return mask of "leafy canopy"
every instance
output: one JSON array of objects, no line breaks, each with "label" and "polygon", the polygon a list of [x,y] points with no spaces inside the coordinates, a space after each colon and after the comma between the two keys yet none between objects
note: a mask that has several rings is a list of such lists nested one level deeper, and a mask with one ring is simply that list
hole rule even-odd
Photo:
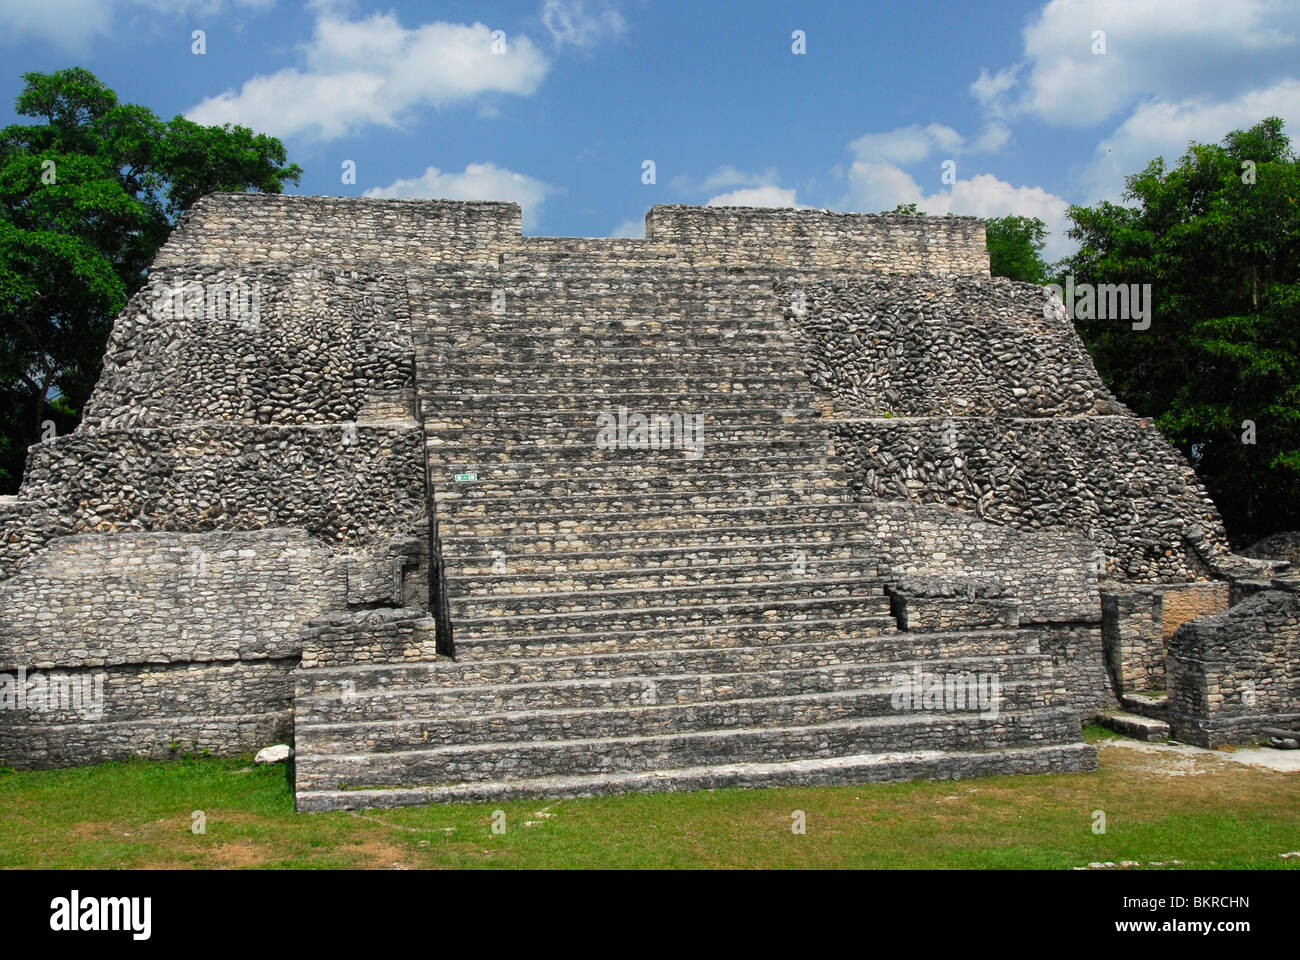
[{"label": "leafy canopy", "polygon": [[1061,262],[1062,271],[1079,283],[1151,284],[1154,304],[1150,329],[1135,330],[1123,320],[1076,319],[1076,326],[1107,383],[1135,412],[1148,417],[1188,456],[1221,511],[1234,538],[1240,541],[1300,524],[1300,165],[1278,117],[1269,117],[1249,129],[1230,132],[1220,144],[1193,144],[1171,170],[1160,157],[1126,180],[1125,206],[1104,202],[1092,207],[1070,207],[1071,236],[1082,244],[1077,253]]},{"label": "leafy canopy", "polygon": [[215,191],[281,192],[286,183],[298,183],[302,168],[288,163],[282,142],[239,126],[203,127],[180,116],[164,122],[145,106],[119,103],[116,94],[86,69],[73,68],[50,73],[28,72],[15,110],[38,123],[12,125],[0,130],[0,493],[16,489],[27,447],[42,438],[42,424],[51,419],[61,434],[74,427],[95,383],[113,319],[144,281],[146,268],[178,218],[202,195]]}]

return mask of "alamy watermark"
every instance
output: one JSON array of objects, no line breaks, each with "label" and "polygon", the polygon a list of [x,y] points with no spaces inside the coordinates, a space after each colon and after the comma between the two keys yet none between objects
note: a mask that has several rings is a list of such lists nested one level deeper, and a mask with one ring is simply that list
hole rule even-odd
[{"label": "alamy watermark", "polygon": [[104,712],[104,693],[105,673],[90,674],[50,672],[43,674],[36,672],[28,673],[27,667],[19,667],[15,673],[0,673],[0,710],[22,710],[73,714],[93,720],[102,719]]},{"label": "alamy watermark", "polygon": [[1049,298],[1044,305],[1044,318],[1051,319],[1056,309],[1056,300],[1063,304],[1070,319],[1114,319],[1131,321],[1133,330],[1148,330],[1151,324],[1152,308],[1152,284],[1076,284],[1072,275],[1067,275],[1064,288],[1059,284],[1049,284],[1044,287],[1056,298]]},{"label": "alamy watermark", "polygon": [[191,281],[175,285],[162,284],[154,289],[154,298],[150,308],[150,315],[154,320],[177,319],[230,320],[239,322],[245,329],[253,330],[260,326],[261,304],[261,281],[217,281],[209,282]]},{"label": "alamy watermark", "polygon": [[1000,712],[1001,688],[999,675],[992,673],[924,673],[918,665],[908,674],[895,674],[891,680],[891,708],[899,712],[975,712],[986,718],[996,719]]},{"label": "alamy watermark", "polygon": [[659,450],[676,449],[685,451],[690,459],[699,459],[704,453],[704,418],[702,414],[653,414],[629,413],[627,407],[619,406],[617,414],[605,412],[597,416],[596,446],[601,449]]}]

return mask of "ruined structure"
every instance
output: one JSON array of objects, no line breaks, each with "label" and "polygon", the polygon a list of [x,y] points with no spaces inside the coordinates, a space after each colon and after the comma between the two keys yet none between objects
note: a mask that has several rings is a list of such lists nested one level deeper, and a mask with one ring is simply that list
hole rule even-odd
[{"label": "ruined structure", "polygon": [[[826,783],[1093,768],[1096,754],[1080,740],[1080,719],[1125,695],[1195,674],[1161,709],[1189,740],[1205,732],[1221,678],[1198,653],[1221,637],[1233,577],[1267,575],[1266,565],[1230,556],[1216,511],[1179,453],[1108,394],[1060,308],[1037,287],[992,278],[980,220],[668,206],[650,210],[645,241],[522,237],[514,204],[215,195],[200,201],[177,228],[113,330],[102,377],[78,431],[32,447],[20,495],[0,504],[0,671],[44,673],[46,695],[0,712],[0,762],[25,767],[202,750],[230,754],[293,738],[300,809],[733,785]],[[103,682],[94,711],[53,694],[92,676]],[[1287,606],[1265,581],[1251,622],[1283,619]],[[1269,702],[1270,717],[1295,709],[1294,671]],[[1253,713],[1214,728],[1250,736]]]}]

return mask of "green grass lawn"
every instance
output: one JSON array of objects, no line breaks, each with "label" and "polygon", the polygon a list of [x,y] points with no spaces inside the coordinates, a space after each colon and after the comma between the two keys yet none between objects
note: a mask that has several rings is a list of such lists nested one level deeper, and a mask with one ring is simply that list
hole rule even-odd
[{"label": "green grass lawn", "polygon": [[[747,868],[1069,868],[1097,861],[1182,862],[1188,868],[1295,868],[1300,861],[1279,856],[1300,849],[1300,776],[1233,764],[1212,754],[1170,765],[1163,756],[1103,745],[1101,770],[1097,774],[1008,777],[844,787],[737,790],[296,815],[284,767],[253,768],[247,760],[193,759],[115,763],[68,770],[0,773],[0,867],[11,868],[442,868],[504,867]],[[206,814],[206,835],[191,832],[191,814],[201,809]],[[796,809],[806,814],[806,834],[796,835],[791,829]],[[1094,810],[1106,812],[1106,834],[1092,832]],[[492,833],[493,812],[505,811],[505,834]],[[1096,742],[1108,735],[1090,728],[1086,736]]]}]

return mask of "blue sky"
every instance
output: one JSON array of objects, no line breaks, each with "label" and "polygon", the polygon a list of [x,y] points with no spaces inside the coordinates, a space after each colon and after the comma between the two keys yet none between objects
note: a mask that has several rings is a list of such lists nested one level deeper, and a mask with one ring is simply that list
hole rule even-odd
[{"label": "blue sky", "polygon": [[[1283,116],[1293,137],[1300,114],[1300,2],[1264,0],[1064,0],[990,3],[910,2],[779,3],[647,0],[521,0],[517,2],[370,3],[222,0],[0,0],[1,95],[9,123],[22,72],[80,65],[93,71],[125,100],[209,123],[237,122],[280,136],[306,173],[296,193],[513,200],[524,204],[526,233],[562,235],[639,235],[645,210],[654,203],[734,203],[875,211],[914,201],[931,213],[1040,215],[1054,231],[1048,255],[1066,252],[1065,206],[1120,197],[1124,178],[1159,153],[1173,161],[1191,140],[1213,140],[1271,114]],[[341,182],[344,161],[356,164],[356,184]],[[193,53],[195,29],[204,31],[205,54]],[[655,162],[655,183],[642,183],[646,160]],[[794,31],[803,31],[806,53],[794,53]],[[494,52],[494,30],[504,33],[504,52]]]}]

